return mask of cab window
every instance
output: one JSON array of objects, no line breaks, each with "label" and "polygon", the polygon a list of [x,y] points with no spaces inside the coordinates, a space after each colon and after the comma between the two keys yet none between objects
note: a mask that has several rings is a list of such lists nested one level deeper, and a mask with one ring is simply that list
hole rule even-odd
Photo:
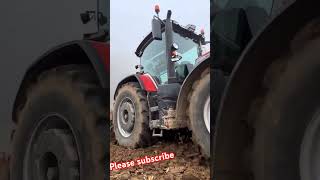
[{"label": "cab window", "polygon": [[148,73],[156,79],[160,83],[167,80],[163,76],[166,72],[166,61],[165,46],[164,41],[153,40],[145,49],[142,56],[141,57],[141,64],[144,68],[144,72]]},{"label": "cab window", "polygon": [[[167,66],[164,36],[164,32],[162,35],[163,36],[161,41],[157,40],[153,40],[145,49],[141,58],[141,64],[144,68],[144,72],[148,73],[156,79],[158,83],[163,84],[167,83],[168,79],[167,74]],[[194,66],[195,62],[198,57],[198,44],[189,38],[183,37],[177,33],[173,33],[173,42],[177,43],[179,47],[178,52],[182,59],[175,64],[177,65],[182,64],[186,64],[190,67]]]}]

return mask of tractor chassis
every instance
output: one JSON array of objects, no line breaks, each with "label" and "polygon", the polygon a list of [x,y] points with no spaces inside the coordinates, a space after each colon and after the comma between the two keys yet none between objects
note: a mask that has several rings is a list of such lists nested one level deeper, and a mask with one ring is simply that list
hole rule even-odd
[{"label": "tractor chassis", "polygon": [[179,122],[176,118],[176,110],[175,108],[171,108],[162,110],[163,114],[161,118],[159,118],[159,109],[155,102],[156,102],[157,95],[150,96],[150,94],[148,94],[148,102],[150,110],[149,111],[149,121],[149,126],[152,131],[153,129],[153,136],[160,136],[161,138],[163,130],[168,130],[179,129],[187,127],[187,121],[185,120],[179,120]]}]

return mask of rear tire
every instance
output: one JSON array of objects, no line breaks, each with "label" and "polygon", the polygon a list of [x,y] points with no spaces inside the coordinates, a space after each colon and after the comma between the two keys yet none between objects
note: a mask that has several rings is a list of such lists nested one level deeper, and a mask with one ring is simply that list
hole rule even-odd
[{"label": "rear tire", "polygon": [[115,99],[115,103],[113,113],[113,122],[115,137],[119,145],[132,148],[143,147],[151,145],[151,139],[152,135],[149,126],[149,110],[147,102],[146,92],[140,88],[139,84],[131,82],[123,85],[119,90]]},{"label": "rear tire", "polygon": [[[107,179],[107,166],[106,162],[109,152],[107,141],[108,134],[107,112],[106,105],[108,102],[106,98],[106,90],[100,87],[99,82],[94,70],[84,65],[67,65],[50,70],[41,74],[36,83],[29,88],[26,95],[26,101],[21,103],[21,109],[18,115],[18,123],[13,138],[13,155],[10,161],[11,165],[10,172],[11,180],[41,180],[46,178],[37,176],[37,172],[43,172],[43,168],[48,168],[45,174],[52,177],[59,171],[59,179],[65,180],[69,179],[76,180]],[[33,163],[40,163],[41,159],[45,161],[39,166]]]},{"label": "rear tire", "polygon": [[282,180],[286,179],[295,180],[313,180],[320,177],[318,169],[320,164],[320,155],[318,151],[320,134],[320,94],[320,83],[320,53],[318,49],[320,45],[320,38],[305,43],[303,47],[289,55],[285,61],[286,67],[280,75],[272,79],[271,87],[268,87],[269,91],[265,97],[261,110],[255,125],[255,136],[253,148],[253,164],[252,168],[256,180]]},{"label": "rear tire", "polygon": [[195,143],[199,145],[203,154],[207,158],[211,157],[210,156],[210,100],[210,77],[209,68],[202,73],[200,80],[196,81],[193,85],[193,91],[191,92],[191,96],[189,96],[189,105],[188,114],[190,121],[190,127],[192,131],[192,138]]}]

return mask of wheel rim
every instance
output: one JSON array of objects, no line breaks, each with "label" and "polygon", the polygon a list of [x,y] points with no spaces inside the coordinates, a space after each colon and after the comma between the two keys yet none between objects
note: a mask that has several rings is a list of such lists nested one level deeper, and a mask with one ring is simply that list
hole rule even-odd
[{"label": "wheel rim", "polygon": [[[49,114],[41,119],[33,131],[29,141],[26,148],[26,152],[24,156],[23,165],[23,174],[24,180],[36,180],[32,177],[35,175],[37,176],[39,180],[49,180],[53,179],[58,180],[60,179],[59,166],[59,162],[60,160],[56,157],[54,153],[50,152],[43,153],[41,157],[38,165],[35,165],[34,155],[34,149],[36,149],[35,145],[41,133],[52,128],[56,128],[67,129],[71,131],[74,136],[74,131],[69,122],[65,118],[58,114],[53,113]],[[76,149],[75,150],[80,157],[81,153],[78,148],[78,143],[75,138]],[[79,168],[81,171],[82,167],[82,163],[80,160]],[[33,173],[38,172],[38,175]]]},{"label": "wheel rim", "polygon": [[59,180],[59,167],[58,158],[52,152],[48,152],[44,154],[43,154],[40,161],[40,166],[43,168],[40,168],[39,173],[40,173],[39,176],[40,177],[44,180]]},{"label": "wheel rim", "polygon": [[204,107],[203,114],[205,125],[209,133],[210,133],[210,96],[208,96],[208,98],[206,100]]},{"label": "wheel rim", "polygon": [[304,135],[301,147],[300,156],[300,170],[301,180],[310,180],[319,179],[320,175],[320,170],[319,172],[320,166],[320,111],[319,109],[308,125]]},{"label": "wheel rim", "polygon": [[117,111],[117,123],[119,130],[120,134],[125,137],[129,137],[131,135],[134,128],[135,116],[135,107],[133,102],[129,97],[125,97],[119,104],[119,107]]}]

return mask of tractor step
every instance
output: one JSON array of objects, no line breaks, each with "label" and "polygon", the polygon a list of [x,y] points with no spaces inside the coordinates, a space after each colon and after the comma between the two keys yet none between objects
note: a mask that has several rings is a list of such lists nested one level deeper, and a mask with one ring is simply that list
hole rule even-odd
[{"label": "tractor step", "polygon": [[150,129],[152,129],[161,128],[161,124],[160,120],[151,120],[150,123]]},{"label": "tractor step", "polygon": [[150,110],[152,112],[154,112],[158,111],[158,106],[153,106],[155,107],[151,107]]},{"label": "tractor step", "polygon": [[[162,137],[163,135],[163,129],[153,129],[152,137],[153,136],[158,137]],[[157,133],[157,131],[158,131],[158,132]]]}]

